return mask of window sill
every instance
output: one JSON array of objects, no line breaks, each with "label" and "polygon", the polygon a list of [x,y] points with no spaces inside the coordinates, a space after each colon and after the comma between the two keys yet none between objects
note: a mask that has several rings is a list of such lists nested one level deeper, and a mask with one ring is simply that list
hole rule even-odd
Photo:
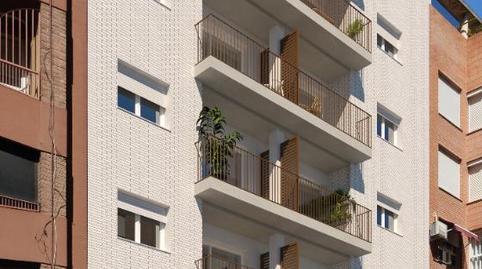
[{"label": "window sill", "polygon": [[440,187],[438,187],[439,189],[440,190],[444,193],[457,200],[458,200],[458,201],[463,203],[462,199],[459,198],[447,191]]},{"label": "window sill", "polygon": [[146,122],[150,124],[166,131],[171,132],[171,130],[164,126],[162,126],[158,124],[148,120],[133,113],[127,110],[120,107],[117,107],[117,109],[128,114]]},{"label": "window sill", "polygon": [[384,139],[378,135],[377,136],[377,137],[386,143],[397,149],[402,152],[404,151],[399,147],[395,145]]},{"label": "window sill", "polygon": [[403,64],[397,59],[389,54],[385,51],[383,50],[379,47],[376,47],[387,56],[393,60],[401,66],[403,66]]},{"label": "window sill", "polygon": [[164,250],[154,247],[140,243],[138,243],[134,241],[117,236],[118,240],[128,243],[140,246],[149,249],[163,253],[168,254],[169,254],[170,256],[171,252],[167,250]]},{"label": "window sill", "polygon": [[392,231],[388,229],[377,224],[377,226],[381,229],[386,231],[392,234],[396,235],[400,237],[402,237],[404,236],[394,231]]},{"label": "window sill", "polygon": [[439,116],[446,121],[451,125],[461,132],[463,133],[463,129],[462,131],[461,127],[458,126],[447,118],[440,113],[438,113]]},{"label": "window sill", "polygon": [[172,10],[170,6],[166,3],[166,0],[155,0],[153,1],[159,4],[170,11]]},{"label": "window sill", "polygon": [[468,134],[467,132],[467,136],[470,136],[471,135],[482,131],[482,128],[481,128],[474,130],[469,132]]}]

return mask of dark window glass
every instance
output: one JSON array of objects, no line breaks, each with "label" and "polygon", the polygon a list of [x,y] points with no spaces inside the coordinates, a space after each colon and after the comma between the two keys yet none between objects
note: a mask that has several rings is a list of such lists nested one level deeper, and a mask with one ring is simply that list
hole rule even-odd
[{"label": "dark window glass", "polygon": [[382,124],[383,118],[379,115],[377,115],[377,135],[381,137],[382,137]]},{"label": "dark window glass", "polygon": [[118,236],[127,239],[134,241],[135,239],[135,214],[128,211],[122,209],[118,209]]},{"label": "dark window glass", "polygon": [[160,226],[160,222],[144,217],[141,216],[141,243],[147,245],[154,247],[159,248],[159,238]]},{"label": "dark window glass", "polygon": [[381,227],[382,223],[382,208],[379,206],[377,206],[377,225],[380,225]]},{"label": "dark window glass", "polygon": [[388,230],[394,231],[394,213],[388,210],[385,210],[385,228],[390,229]]},{"label": "dark window glass", "polygon": [[385,120],[385,140],[389,141],[390,143],[394,144],[394,137],[395,127],[393,123],[387,120]]},{"label": "dark window glass", "polygon": [[135,113],[135,95],[132,93],[120,87],[118,87],[118,106],[130,112]]},{"label": "dark window glass", "polygon": [[141,117],[150,121],[154,123],[159,123],[159,115],[160,107],[157,105],[147,100],[142,98],[141,101]]},{"label": "dark window glass", "polygon": [[0,259],[0,269],[40,269],[40,264],[36,263],[26,262],[21,261],[5,260]]},{"label": "dark window glass", "polygon": [[380,49],[382,46],[383,42],[383,38],[379,35],[377,35],[377,45]]},{"label": "dark window glass", "polygon": [[394,46],[390,43],[386,41],[385,42],[385,50],[390,56],[394,56],[396,54],[396,50]]},{"label": "dark window glass", "polygon": [[0,195],[3,195],[32,202],[37,202],[37,165],[39,158],[39,152],[21,145],[4,140],[0,140]]}]

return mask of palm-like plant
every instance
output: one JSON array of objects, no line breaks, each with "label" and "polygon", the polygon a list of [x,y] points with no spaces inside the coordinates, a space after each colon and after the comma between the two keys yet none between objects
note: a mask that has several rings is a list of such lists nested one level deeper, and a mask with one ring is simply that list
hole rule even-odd
[{"label": "palm-like plant", "polygon": [[232,152],[237,142],[242,139],[241,133],[234,131],[226,134],[225,127],[226,121],[224,116],[218,107],[211,108],[204,106],[200,113],[197,122],[197,129],[202,149],[203,157],[203,162],[210,176],[216,177],[222,180],[226,180],[230,174],[228,159],[232,157]]},{"label": "palm-like plant", "polygon": [[348,25],[347,31],[347,35],[351,38],[355,40],[358,34],[363,31],[364,25],[361,19],[357,19],[352,22],[352,23]]}]

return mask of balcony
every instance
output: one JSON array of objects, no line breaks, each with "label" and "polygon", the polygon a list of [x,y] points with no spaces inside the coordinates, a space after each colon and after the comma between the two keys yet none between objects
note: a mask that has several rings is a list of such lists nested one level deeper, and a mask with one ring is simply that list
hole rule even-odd
[{"label": "balcony", "polygon": [[327,81],[334,79],[353,70],[359,70],[371,64],[372,36],[372,24],[370,19],[364,15],[360,9],[345,0],[240,0],[233,3],[221,0],[203,0],[209,9],[225,18],[229,18],[230,22],[245,29],[264,44],[268,44],[268,38],[273,27],[281,25],[287,32],[298,31],[300,35],[300,51],[304,53],[300,54],[300,64],[307,70],[317,72],[317,76]]},{"label": "balcony", "polygon": [[198,36],[198,63],[195,68],[195,77],[210,89],[270,121],[280,125],[291,132],[296,133],[306,140],[345,162],[360,162],[371,157],[371,115],[366,112],[319,81],[313,78],[270,51],[239,31],[214,16],[210,15],[196,25]]},{"label": "balcony", "polygon": [[0,28],[1,32],[0,53],[0,84],[14,90],[38,99],[40,95],[39,56],[40,58],[39,48],[40,44],[38,35],[39,31],[39,13],[37,9],[30,9],[25,8],[10,10],[0,15]]},{"label": "balcony", "polygon": [[[213,138],[197,144],[198,152],[198,173],[199,179],[195,187],[196,196],[208,203],[204,208],[203,216],[209,223],[230,229],[235,229],[239,232],[257,239],[269,233],[266,227],[282,231],[288,234],[294,235],[307,242],[312,253],[324,253],[328,259],[333,259],[332,252],[326,253],[326,249],[344,253],[350,256],[360,256],[371,252],[371,221],[372,215],[370,210],[358,204],[352,199],[346,196],[322,187],[311,181],[256,155],[237,147],[232,150],[227,149],[220,140]],[[233,215],[223,214],[223,210]],[[339,262],[341,258],[332,262]]]},{"label": "balcony", "polygon": [[200,259],[195,261],[196,268],[199,269],[254,269],[254,268],[246,266],[230,261],[225,260],[221,258],[210,255],[207,255]]}]

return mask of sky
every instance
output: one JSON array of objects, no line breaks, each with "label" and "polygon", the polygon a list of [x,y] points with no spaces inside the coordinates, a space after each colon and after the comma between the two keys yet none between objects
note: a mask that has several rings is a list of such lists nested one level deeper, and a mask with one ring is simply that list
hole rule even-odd
[{"label": "sky", "polygon": [[[449,22],[456,27],[460,26],[459,25],[459,22],[448,12],[441,5],[438,1],[439,0],[431,0],[432,4]],[[482,0],[461,0],[463,1],[469,6],[470,6],[472,10],[476,13],[477,13],[478,17],[482,18]]]},{"label": "sky", "polygon": [[482,0],[462,0],[464,1],[473,9],[476,14],[477,12],[478,17],[481,18],[482,18]]}]

